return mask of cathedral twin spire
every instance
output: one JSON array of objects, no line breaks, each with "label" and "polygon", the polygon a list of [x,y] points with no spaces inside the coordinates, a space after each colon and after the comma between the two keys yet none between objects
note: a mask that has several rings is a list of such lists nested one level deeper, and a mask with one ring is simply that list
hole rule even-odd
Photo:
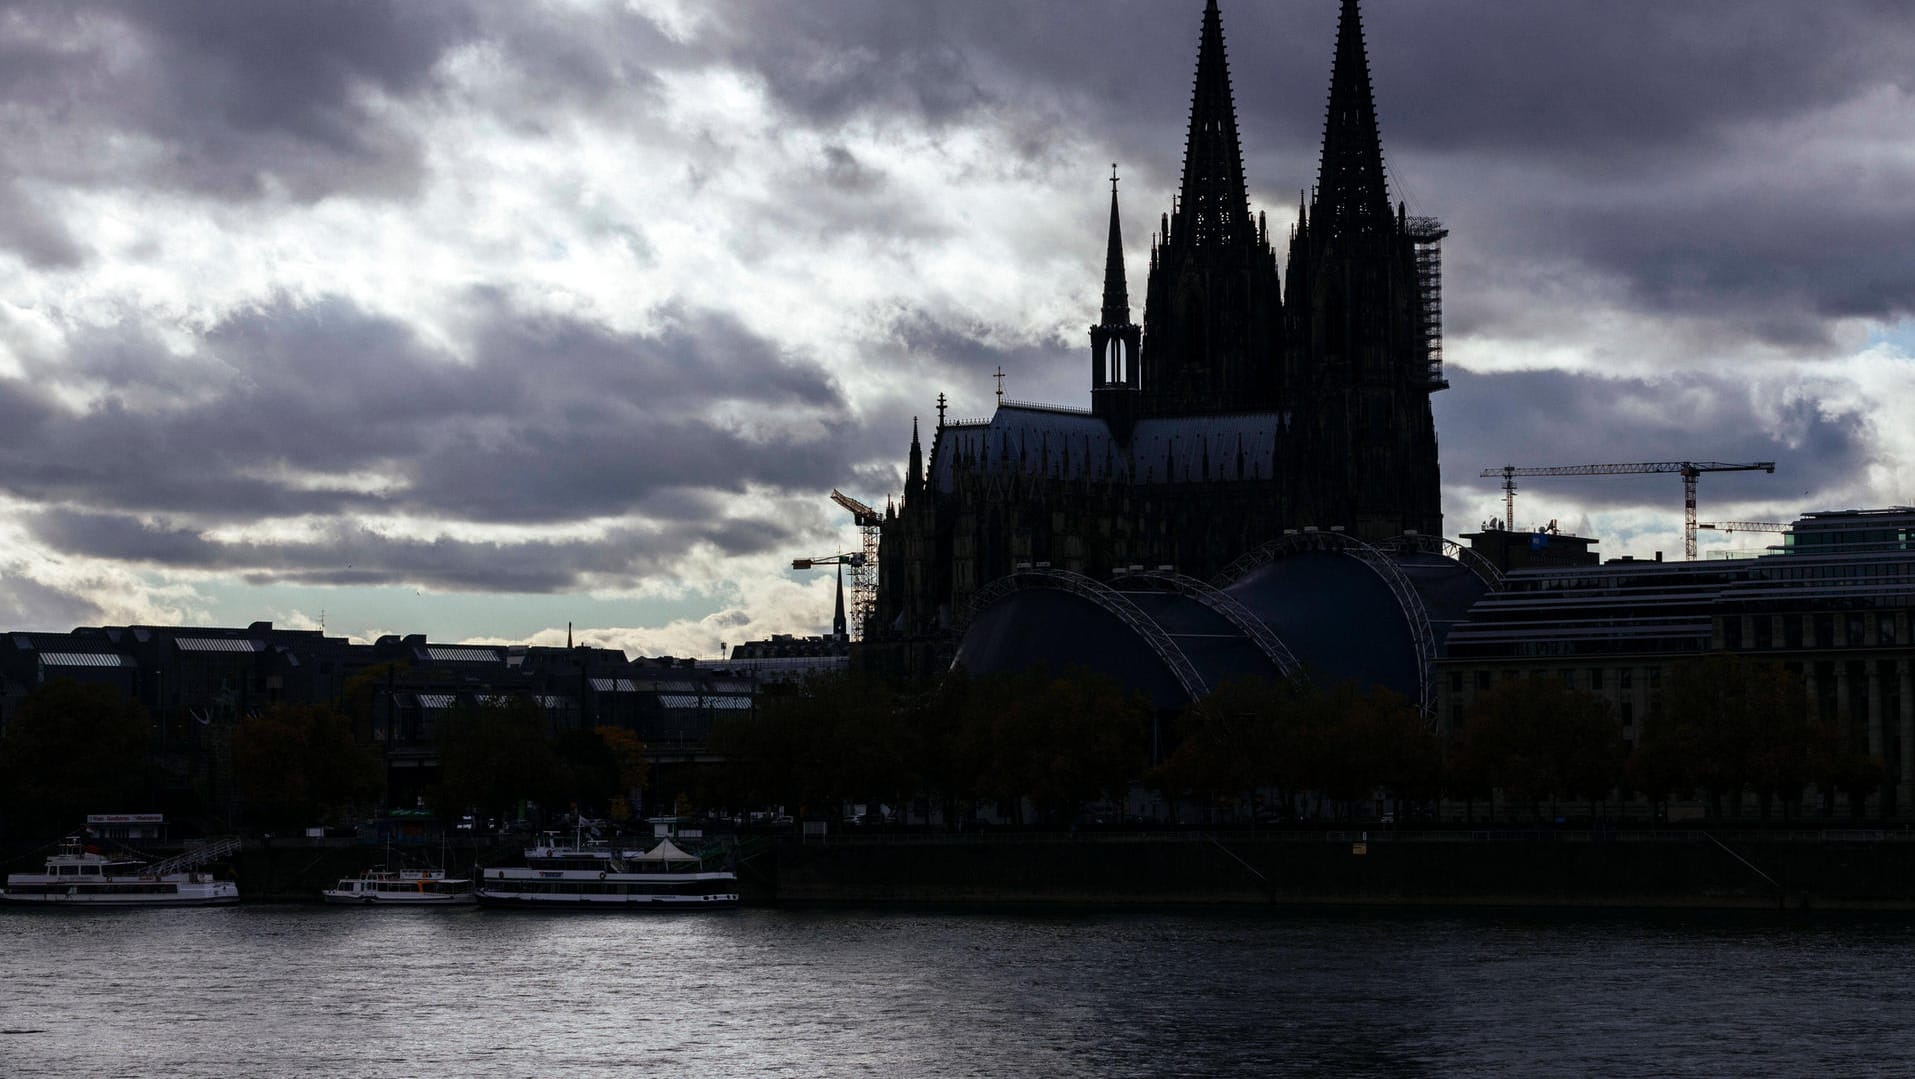
[{"label": "cathedral twin spire", "polygon": [[[1127,433],[1129,417],[1283,409],[1299,372],[1285,353],[1285,303],[1275,257],[1261,218],[1252,218],[1218,0],[1205,0],[1179,195],[1152,242],[1137,363],[1120,346],[1129,315],[1115,184],[1113,188],[1102,312],[1099,326],[1093,327],[1093,409]],[[1358,0],[1342,0],[1318,180],[1307,207],[1299,206],[1298,234],[1309,233],[1305,249],[1319,254],[1331,236],[1394,235]],[[1294,244],[1291,277],[1299,272]]]},{"label": "cathedral twin spire", "polygon": [[1315,197],[1310,217],[1313,228],[1339,234],[1366,234],[1387,230],[1391,217],[1382,153],[1358,0],[1343,0],[1339,20],[1335,58]]},{"label": "cathedral twin spire", "polygon": [[1216,0],[1206,0],[1180,191],[1172,226],[1179,243],[1194,247],[1229,248],[1245,238],[1248,227],[1248,200],[1220,13]]}]

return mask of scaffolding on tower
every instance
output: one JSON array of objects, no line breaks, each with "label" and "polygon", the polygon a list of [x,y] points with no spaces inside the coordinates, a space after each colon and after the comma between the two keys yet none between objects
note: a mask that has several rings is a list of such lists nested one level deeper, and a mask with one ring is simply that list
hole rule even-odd
[{"label": "scaffolding on tower", "polygon": [[850,628],[852,640],[861,641],[875,612],[878,575],[877,570],[881,516],[873,508],[835,489],[830,493],[833,501],[850,512],[861,533],[863,558],[861,564],[852,565],[853,614]]},{"label": "scaffolding on tower", "polygon": [[1405,231],[1413,246],[1419,293],[1419,330],[1427,358],[1426,385],[1436,389],[1446,388],[1448,384],[1443,375],[1442,336],[1442,262],[1441,241],[1449,234],[1436,217],[1419,217],[1407,218]]}]

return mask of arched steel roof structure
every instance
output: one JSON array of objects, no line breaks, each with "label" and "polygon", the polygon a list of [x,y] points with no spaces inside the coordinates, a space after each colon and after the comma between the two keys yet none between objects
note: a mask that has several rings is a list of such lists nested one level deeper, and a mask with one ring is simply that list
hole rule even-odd
[{"label": "arched steel roof structure", "polygon": [[1337,532],[1290,534],[1244,555],[1212,584],[1167,569],[1121,572],[1108,581],[1042,566],[1021,568],[979,590],[965,624],[955,663],[979,673],[1020,669],[1037,664],[1090,667],[1145,692],[1164,710],[1179,710],[1216,686],[1244,677],[1306,677],[1323,684],[1346,681],[1396,690],[1428,712],[1434,702],[1434,659],[1443,638],[1496,579],[1455,556],[1440,538],[1397,543],[1386,549]]},{"label": "arched steel roof structure", "polygon": [[973,618],[1019,592],[1042,589],[1064,592],[1084,600],[1106,612],[1135,634],[1165,666],[1192,701],[1209,693],[1209,685],[1191,660],[1163,626],[1126,595],[1082,574],[1049,568],[1020,568],[988,584],[975,595],[972,606]]}]

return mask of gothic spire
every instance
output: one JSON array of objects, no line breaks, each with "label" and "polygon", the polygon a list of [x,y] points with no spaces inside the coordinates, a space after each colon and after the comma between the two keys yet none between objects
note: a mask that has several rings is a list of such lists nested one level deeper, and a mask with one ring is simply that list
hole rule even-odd
[{"label": "gothic spire", "polygon": [[922,487],[923,479],[922,451],[919,434],[918,417],[913,416],[913,432],[909,450],[907,484],[907,500]]},{"label": "gothic spire", "polygon": [[1370,233],[1387,227],[1391,214],[1358,0],[1342,0],[1317,189],[1310,223],[1328,234]]},{"label": "gothic spire", "polygon": [[848,639],[846,612],[844,595],[843,574],[843,564],[841,561],[837,566],[836,600],[833,621],[833,636],[840,641]]},{"label": "gothic spire", "polygon": [[1101,320],[1104,326],[1115,327],[1127,325],[1130,321],[1117,193],[1118,177],[1113,163],[1111,201],[1106,266]]},{"label": "gothic spire", "polygon": [[1206,1],[1177,213],[1176,238],[1198,248],[1232,246],[1247,225],[1248,205],[1234,105],[1217,0]]}]

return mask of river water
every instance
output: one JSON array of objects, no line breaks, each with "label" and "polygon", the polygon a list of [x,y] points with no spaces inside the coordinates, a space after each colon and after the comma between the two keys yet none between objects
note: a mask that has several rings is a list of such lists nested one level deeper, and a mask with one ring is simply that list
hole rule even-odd
[{"label": "river water", "polygon": [[1727,1075],[1906,1074],[1915,1067],[1915,918],[1803,919],[1743,914],[1623,915],[1169,912],[1073,915],[755,910],[636,916],[251,905],[224,909],[0,914],[0,1076],[704,1076]]}]

